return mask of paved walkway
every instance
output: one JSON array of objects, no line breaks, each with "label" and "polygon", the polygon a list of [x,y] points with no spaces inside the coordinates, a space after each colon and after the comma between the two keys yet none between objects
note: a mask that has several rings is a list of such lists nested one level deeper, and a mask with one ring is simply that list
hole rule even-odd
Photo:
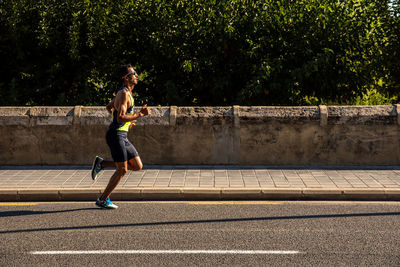
[{"label": "paved walkway", "polygon": [[[363,199],[376,200],[400,200],[400,166],[377,167],[281,167],[259,166],[255,167],[237,166],[145,166],[144,170],[137,172],[129,172],[123,179],[113,194],[113,199],[127,200],[199,199],[209,200],[214,199],[288,199],[359,200]],[[62,200],[92,200],[101,194],[114,170],[106,170],[102,171],[96,181],[92,181],[89,166],[56,166],[52,167],[30,166],[22,166],[14,167],[0,166],[0,201]]]}]

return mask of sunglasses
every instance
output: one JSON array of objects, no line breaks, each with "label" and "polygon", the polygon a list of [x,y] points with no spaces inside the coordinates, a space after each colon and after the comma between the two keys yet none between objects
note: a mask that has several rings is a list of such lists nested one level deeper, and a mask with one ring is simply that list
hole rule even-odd
[{"label": "sunglasses", "polygon": [[128,76],[133,74],[134,75],[138,75],[136,71],[134,69],[134,71],[127,73],[124,77],[124,78]]}]

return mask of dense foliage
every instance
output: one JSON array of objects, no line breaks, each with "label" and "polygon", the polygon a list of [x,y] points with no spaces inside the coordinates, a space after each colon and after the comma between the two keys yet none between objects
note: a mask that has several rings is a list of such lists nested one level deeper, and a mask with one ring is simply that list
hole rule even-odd
[{"label": "dense foliage", "polygon": [[400,16],[399,1],[377,0],[309,0],[305,1],[277,0],[254,1],[248,0],[98,0],[0,0],[0,55],[3,63],[0,69],[0,105],[103,105],[112,97],[119,85],[114,76],[117,66],[130,62],[140,74],[141,83],[136,88],[138,104],[146,102],[152,105],[304,105],[327,104],[386,104],[400,100]]}]

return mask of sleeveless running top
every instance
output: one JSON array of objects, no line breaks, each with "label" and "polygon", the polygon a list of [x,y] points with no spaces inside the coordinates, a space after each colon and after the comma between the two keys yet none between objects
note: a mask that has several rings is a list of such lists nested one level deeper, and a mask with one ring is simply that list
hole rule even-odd
[{"label": "sleeveless running top", "polygon": [[[114,130],[128,132],[130,128],[131,124],[131,122],[118,123],[117,119],[118,113],[118,111],[114,109],[113,114],[113,120],[110,125],[109,128]],[[127,109],[126,114],[132,115],[133,114],[134,106],[134,100],[131,94],[127,88],[126,87],[122,87],[121,90],[123,90],[127,91],[130,99],[131,105],[132,106]]]}]

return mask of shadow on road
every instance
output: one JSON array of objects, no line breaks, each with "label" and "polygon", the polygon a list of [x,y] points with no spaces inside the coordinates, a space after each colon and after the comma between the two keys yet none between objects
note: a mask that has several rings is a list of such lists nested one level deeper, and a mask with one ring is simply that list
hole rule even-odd
[{"label": "shadow on road", "polygon": [[[387,216],[399,216],[400,212],[387,212],[385,213],[368,213],[346,214],[330,214],[312,215],[290,216],[266,217],[240,218],[234,218],[199,220],[177,221],[152,222],[125,224],[99,225],[77,226],[48,228],[26,229],[4,231],[0,231],[0,234],[19,233],[37,232],[46,231],[80,230],[89,229],[109,228],[126,227],[158,226],[169,225],[199,224],[206,223],[215,223],[238,222],[267,221],[284,220],[307,219],[334,218],[368,217]],[[87,208],[85,209],[80,209],[57,211],[36,211],[38,212],[32,211],[35,214],[67,212],[83,210],[90,210],[96,208]],[[0,213],[0,217],[5,215],[4,213]],[[7,213],[13,213],[11,212],[4,212]]]},{"label": "shadow on road", "polygon": [[42,211],[24,210],[8,211],[0,212],[0,218],[5,217],[21,216],[30,215],[34,215],[51,214],[56,213],[71,212],[75,211],[94,210],[99,208],[81,208],[79,209],[62,210],[48,211]]}]

